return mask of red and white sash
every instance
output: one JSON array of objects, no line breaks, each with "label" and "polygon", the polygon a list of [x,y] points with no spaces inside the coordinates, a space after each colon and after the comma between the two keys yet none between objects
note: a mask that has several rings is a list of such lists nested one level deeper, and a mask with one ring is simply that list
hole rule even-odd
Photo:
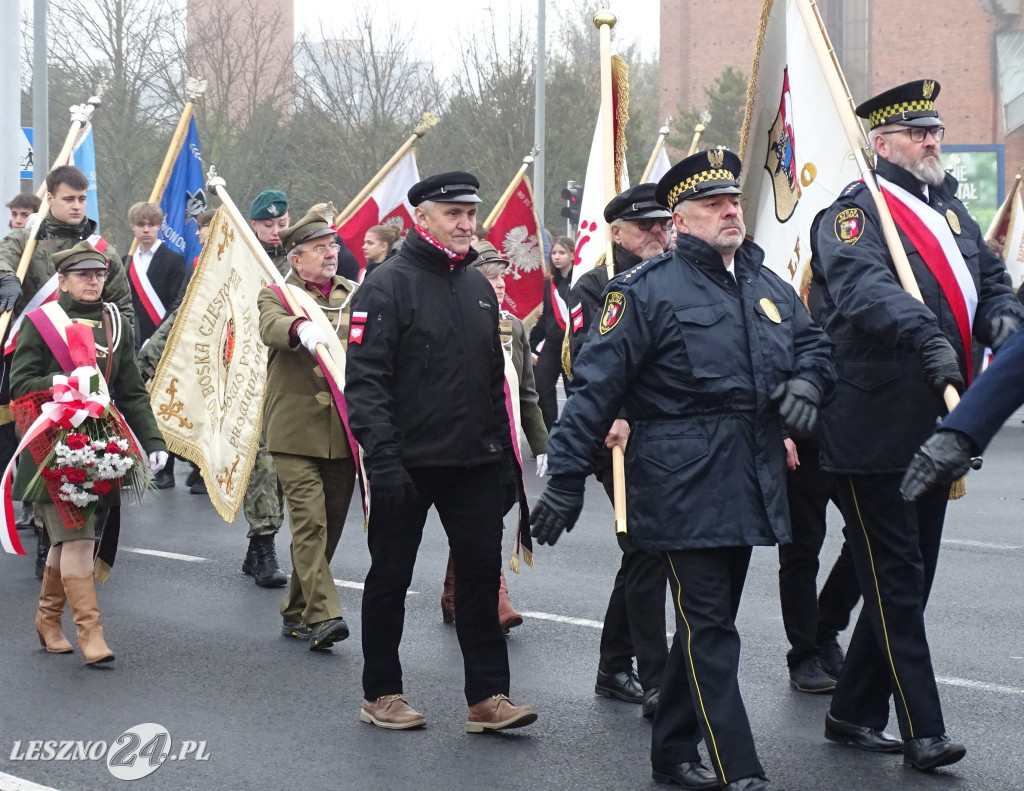
[{"label": "red and white sash", "polygon": [[896,225],[908,238],[938,282],[957,323],[965,355],[968,383],[973,370],[971,347],[973,322],[978,303],[978,294],[972,277],[946,218],[918,197],[899,186],[880,177],[876,177]]},{"label": "red and white sash", "polygon": [[569,315],[569,310],[567,304],[559,292],[553,278],[549,282],[551,293],[551,300],[558,326],[564,331],[567,326]]},{"label": "red and white sash", "polygon": [[31,298],[22,311],[12,323],[8,337],[3,350],[4,355],[12,354],[15,350],[17,343],[18,333],[23,322],[28,314],[48,303],[55,301],[59,296],[58,275],[54,274]]},{"label": "red and white sash", "polygon": [[139,266],[134,256],[128,270],[128,273],[135,293],[154,326],[159,326],[167,312],[166,308],[148,277],[148,268],[153,259],[150,255],[149,262],[145,267]]}]

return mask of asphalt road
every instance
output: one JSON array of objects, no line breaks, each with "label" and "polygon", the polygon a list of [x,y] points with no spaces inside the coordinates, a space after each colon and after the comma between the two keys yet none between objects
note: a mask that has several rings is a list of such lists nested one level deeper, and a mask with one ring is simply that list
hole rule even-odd
[{"label": "asphalt road", "polygon": [[[407,698],[429,721],[423,731],[387,732],[360,722],[360,584],[369,564],[360,515],[354,507],[333,565],[353,636],[327,653],[311,653],[304,644],[279,636],[279,592],[260,589],[239,571],[246,544],[244,523],[225,525],[205,499],[187,494],[180,471],[177,488],[153,494],[144,509],[126,508],[119,563],[99,595],[108,641],[118,656],[111,669],[84,668],[80,655],[48,655],[40,649],[32,624],[38,590],[31,559],[0,555],[0,791],[34,788],[13,778],[57,789],[137,788],[141,791],[327,789],[654,789],[648,760],[650,727],[635,706],[593,696],[601,620],[618,558],[605,493],[592,480],[582,522],[553,549],[540,548],[536,569],[508,575],[513,601],[527,619],[508,639],[515,702],[530,702],[541,714],[535,726],[506,734],[464,734],[463,670],[454,628],[441,624],[438,600],[447,552],[442,529],[433,514],[428,523],[409,598],[402,652]],[[1024,534],[1020,526],[1023,431],[1018,415],[990,448],[983,471],[970,475],[968,498],[950,505],[942,557],[927,619],[949,734],[969,747],[963,762],[928,776],[902,766],[899,757],[869,755],[828,743],[821,735],[829,698],[790,691],[784,658],[786,646],[778,605],[775,550],[755,549],[739,619],[743,645],[741,681],[758,748],[769,776],[789,791],[1016,791],[1024,787],[1024,625]],[[106,742],[107,754],[130,742],[120,734],[141,723],[156,723],[168,731],[174,759],[132,783],[113,778],[104,760],[24,760],[30,740]],[[839,516],[822,556],[829,563],[838,551]],[[182,753],[202,741],[204,761]],[[278,552],[287,559],[287,529],[278,538]],[[128,548],[180,554],[184,558],[139,553]],[[530,476],[531,498],[541,490],[539,480]]]}]

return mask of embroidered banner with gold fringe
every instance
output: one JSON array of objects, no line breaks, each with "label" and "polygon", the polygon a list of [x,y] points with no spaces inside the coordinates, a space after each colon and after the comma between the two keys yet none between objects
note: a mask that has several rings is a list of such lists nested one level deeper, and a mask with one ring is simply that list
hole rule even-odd
[{"label": "embroidered banner with gold fringe", "polygon": [[213,505],[224,520],[233,522],[241,506],[261,434],[262,410],[266,378],[267,351],[259,336],[257,298],[260,289],[269,282],[263,266],[243,240],[249,229],[235,227],[230,217],[222,208],[215,216],[208,241],[198,261],[149,391],[153,409],[170,451],[199,465]]}]

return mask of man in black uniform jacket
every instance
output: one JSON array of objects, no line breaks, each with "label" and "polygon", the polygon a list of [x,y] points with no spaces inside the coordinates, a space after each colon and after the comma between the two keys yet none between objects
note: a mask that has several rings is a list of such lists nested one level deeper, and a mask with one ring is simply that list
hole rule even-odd
[{"label": "man in black uniform jacket", "polygon": [[[792,287],[763,265],[764,251],[745,240],[737,177],[741,166],[737,155],[721,149],[697,153],[674,166],[657,185],[658,202],[671,207],[678,236],[675,249],[638,265],[609,284],[597,324],[574,369],[575,389],[549,442],[550,482],[532,512],[533,534],[540,543],[554,543],[561,531],[573,527],[582,507],[585,478],[609,426],[624,406],[633,424],[625,459],[629,534],[635,548],[661,554],[667,566],[677,627],[653,724],[651,757],[654,780],[693,789],[725,788],[729,791],[780,791],[766,779],[758,758],[737,681],[740,644],[735,622],[752,547],[790,540],[785,488],[784,425],[799,435],[814,429],[820,404],[831,395],[836,380],[826,336],[811,320]],[[715,772],[702,765],[697,745],[704,739]]]},{"label": "man in black uniform jacket", "polygon": [[504,393],[504,353],[500,342],[498,307],[490,282],[470,264],[478,256],[469,243],[476,224],[478,179],[466,172],[451,172],[429,177],[409,189],[416,220],[399,254],[367,276],[353,299],[347,356],[345,393],[351,429],[363,450],[370,483],[369,549],[372,563],[366,577],[362,608],[363,688],[362,720],[389,729],[422,727],[426,720],[405,702],[398,650],[404,623],[404,604],[428,509],[433,504],[447,533],[455,568],[456,630],[464,658],[465,693],[469,709],[465,730],[478,732],[530,725],[538,716],[530,706],[515,706],[509,701],[510,679],[506,644],[497,613],[501,559],[502,517],[516,503],[519,481]]},{"label": "man in black uniform jacket", "polygon": [[[666,570],[662,556],[633,548],[627,536],[621,534],[618,539],[623,554],[608,603],[600,645],[600,657],[595,688],[595,694],[643,704],[643,717],[653,718],[658,701],[662,675],[668,658],[665,617]],[[628,189],[611,200],[604,210],[604,218],[611,226],[615,274],[630,270],[643,260],[662,254],[667,246],[667,230],[672,225],[671,212],[656,199],[654,183],[644,183]],[[602,296],[609,279],[603,255],[593,269],[580,276],[569,295],[570,317],[570,354],[573,364],[578,359],[595,317],[599,315]],[[595,464],[595,472],[611,500],[613,496],[610,448],[617,444],[625,448],[629,433],[628,415],[622,414],[614,421]],[[575,390],[571,380],[566,383],[569,395]],[[636,659],[637,671],[633,670],[633,655]]]},{"label": "man in black uniform jacket", "polygon": [[[939,154],[944,128],[933,103],[940,86],[933,80],[921,80],[893,88],[857,107],[857,114],[870,121],[870,141],[877,156],[876,173],[923,297],[923,303],[905,292],[897,278],[871,193],[863,182],[855,182],[812,224],[812,304],[816,317],[833,341],[840,377],[835,400],[823,415],[821,469],[833,473],[864,600],[826,720],[825,736],[832,740],[874,752],[903,752],[905,763],[924,772],[960,760],[967,750],[947,738],[925,630],[924,611],[935,574],[948,491],[932,491],[910,506],[900,499],[900,480],[917,447],[927,438],[945,409],[941,394],[948,384],[962,390],[971,373],[971,336],[996,350],[1020,324],[1024,314],[1005,280],[1005,265],[985,246],[980,229],[956,196],[958,182],[944,171]],[[892,696],[903,742],[883,734]]]}]

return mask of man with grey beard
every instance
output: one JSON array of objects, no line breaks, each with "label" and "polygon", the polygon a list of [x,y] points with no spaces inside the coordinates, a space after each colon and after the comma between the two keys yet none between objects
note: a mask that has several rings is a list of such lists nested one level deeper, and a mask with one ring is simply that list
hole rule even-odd
[{"label": "man with grey beard", "polygon": [[[904,763],[923,772],[961,760],[967,749],[947,738],[925,630],[924,611],[935,573],[948,492],[933,490],[911,505],[900,500],[900,481],[916,449],[931,433],[945,409],[941,393],[949,384],[961,390],[970,383],[972,338],[996,350],[1020,327],[1024,313],[1005,280],[1005,266],[985,245],[980,229],[956,197],[957,181],[943,170],[939,152],[945,129],[933,102],[941,87],[934,80],[919,80],[891,89],[857,107],[857,114],[869,121],[878,182],[897,227],[924,301],[912,297],[900,286],[872,195],[862,181],[849,185],[839,199],[816,217],[811,229],[813,278],[808,301],[814,316],[832,338],[839,377],[835,400],[822,413],[821,470],[833,473],[864,601],[825,723],[825,738],[867,751],[904,754]],[[884,734],[892,696],[902,741]]]}]

